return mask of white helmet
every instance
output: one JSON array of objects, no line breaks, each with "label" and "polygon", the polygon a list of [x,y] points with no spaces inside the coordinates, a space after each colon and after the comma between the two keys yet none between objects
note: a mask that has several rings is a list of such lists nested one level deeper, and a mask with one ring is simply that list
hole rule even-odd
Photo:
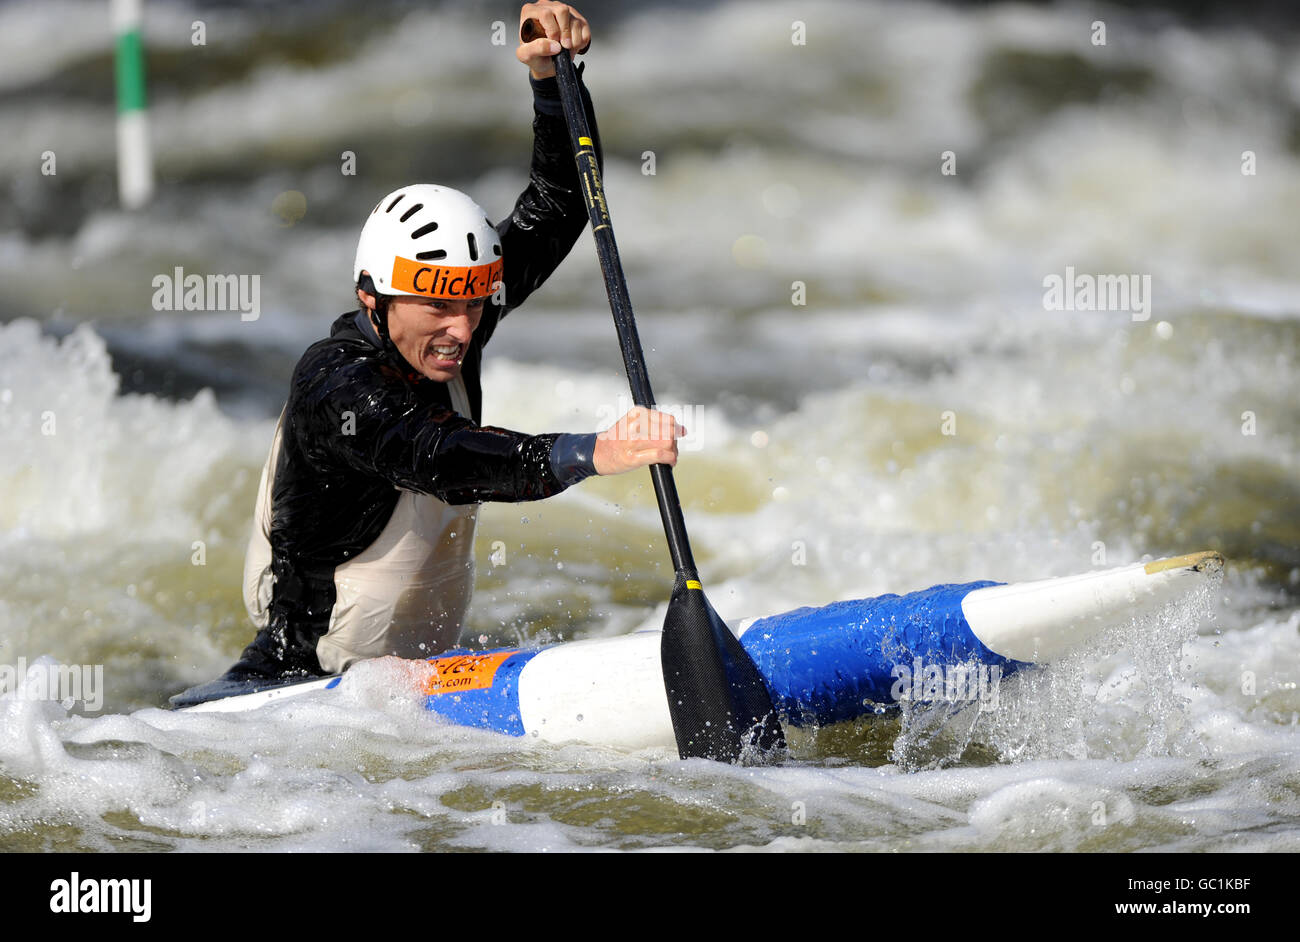
[{"label": "white helmet", "polygon": [[502,255],[499,236],[481,207],[465,194],[452,188],[417,183],[391,192],[378,203],[363,227],[356,254],[353,279],[358,282],[363,270],[369,273],[379,295],[411,295],[449,299],[465,299],[491,295],[502,278]]}]

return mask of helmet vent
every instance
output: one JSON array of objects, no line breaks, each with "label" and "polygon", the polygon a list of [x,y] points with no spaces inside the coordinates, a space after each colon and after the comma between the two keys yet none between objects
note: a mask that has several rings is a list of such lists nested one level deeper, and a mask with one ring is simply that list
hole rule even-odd
[{"label": "helmet vent", "polygon": [[470,257],[472,261],[478,261],[479,255],[476,241],[473,233],[467,233],[467,239]]},{"label": "helmet vent", "polygon": [[494,244],[493,247],[494,254],[499,257],[502,253],[501,246],[498,244]]},{"label": "helmet vent", "polygon": [[418,239],[436,230],[439,224],[435,221],[426,224],[411,233],[411,239]]},{"label": "helmet vent", "polygon": [[416,259],[420,261],[435,260],[439,260],[445,258],[447,254],[445,250],[438,249],[417,253]]},{"label": "helmet vent", "polygon": [[403,198],[405,194],[398,194],[387,207],[386,212],[391,212],[394,208]]},{"label": "helmet vent", "polygon": [[423,208],[423,203],[418,203],[406,210],[406,211],[400,218],[400,222],[405,222],[413,215]]}]

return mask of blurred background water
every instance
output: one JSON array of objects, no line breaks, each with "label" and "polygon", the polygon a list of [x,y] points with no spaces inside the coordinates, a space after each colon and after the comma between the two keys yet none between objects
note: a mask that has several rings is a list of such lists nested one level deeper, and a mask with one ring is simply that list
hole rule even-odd
[{"label": "blurred background water", "polygon": [[[349,271],[360,225],[379,195],[413,181],[461,187],[500,219],[524,184],[531,143],[527,73],[513,55],[518,9],[490,3],[148,3],[145,34],[157,196],[137,213],[117,207],[111,37],[107,3],[48,0],[0,5],[0,329],[0,658],[104,664],[107,702],[99,715],[20,699],[0,700],[0,848],[546,848],[684,846],[796,849],[1297,849],[1300,817],[1300,410],[1297,406],[1300,39],[1286,4],[1113,6],[903,3],[606,3],[587,11],[595,37],[586,68],[606,150],[606,186],[657,394],[696,419],[677,477],[709,596],[726,618],[973,578],[1020,581],[1214,547],[1231,560],[1221,592],[1119,634],[1011,689],[998,717],[884,717],[800,736],[792,763],[756,774],[651,754],[535,746],[436,725],[413,704],[390,699],[379,666],[351,678],[343,699],[230,720],[160,713],[167,694],[219,673],[251,636],[238,588],[257,478],[295,359],[352,302]],[[618,634],[659,617],[672,576],[647,478],[592,480],[545,504],[484,507],[478,533],[479,587],[464,640],[476,646]],[[507,321],[487,350],[484,420],[524,431],[594,431],[627,389],[590,239],[586,234],[553,279]],[[154,278],[174,271],[260,275],[260,313],[155,311]],[[1151,313],[1046,310],[1043,279],[1067,271],[1150,276]],[[1090,821],[1094,800],[1120,811],[1106,828]],[[511,827],[488,826],[493,801],[509,809]]]}]

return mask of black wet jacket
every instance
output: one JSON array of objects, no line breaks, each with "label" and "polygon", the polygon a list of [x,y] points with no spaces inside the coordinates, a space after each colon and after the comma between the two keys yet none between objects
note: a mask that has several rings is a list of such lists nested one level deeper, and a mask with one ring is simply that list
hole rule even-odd
[{"label": "black wet jacket", "polygon": [[[363,551],[381,533],[398,500],[397,487],[432,495],[447,503],[535,500],[557,494],[566,486],[553,471],[550,454],[557,435],[531,435],[481,425],[481,351],[503,318],[544,282],[568,253],[588,220],[555,80],[533,81],[536,114],[530,180],[509,217],[497,225],[503,254],[504,307],[488,300],[460,369],[472,407],[472,420],[454,412],[447,386],[419,375],[389,343],[383,344],[363,311],[343,315],[333,323],[329,338],[311,345],[293,371],[272,495],[271,549],[274,579],[268,624],[232,671],[263,675],[321,674],[314,646],[327,630],[335,599],[334,568]],[[600,147],[590,100],[583,94],[598,156]]]}]

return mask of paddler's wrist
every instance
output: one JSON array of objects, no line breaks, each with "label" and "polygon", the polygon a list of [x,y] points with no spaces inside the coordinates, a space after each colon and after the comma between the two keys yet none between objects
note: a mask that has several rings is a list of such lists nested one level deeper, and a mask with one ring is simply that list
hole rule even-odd
[{"label": "paddler's wrist", "polygon": [[564,117],[564,105],[560,99],[560,85],[559,80],[553,72],[548,78],[538,78],[532,74],[528,74],[528,84],[533,87],[533,109],[539,114],[548,114],[552,117],[560,118]]},{"label": "paddler's wrist", "polygon": [[[563,107],[557,78],[553,72],[547,76],[539,78],[530,71],[529,80],[533,93],[533,101],[535,110],[539,113],[551,116],[563,117]],[[581,62],[576,70],[580,86],[582,83],[582,72],[586,64]]]},{"label": "paddler's wrist", "polygon": [[535,111],[541,114],[563,117],[563,109],[558,86],[558,79],[553,75],[540,79],[530,74],[529,82],[533,92],[533,102]]},{"label": "paddler's wrist", "polygon": [[594,451],[597,437],[596,433],[582,434],[563,433],[558,435],[552,447],[550,458],[551,469],[556,478],[567,487],[597,474],[594,462]]}]

